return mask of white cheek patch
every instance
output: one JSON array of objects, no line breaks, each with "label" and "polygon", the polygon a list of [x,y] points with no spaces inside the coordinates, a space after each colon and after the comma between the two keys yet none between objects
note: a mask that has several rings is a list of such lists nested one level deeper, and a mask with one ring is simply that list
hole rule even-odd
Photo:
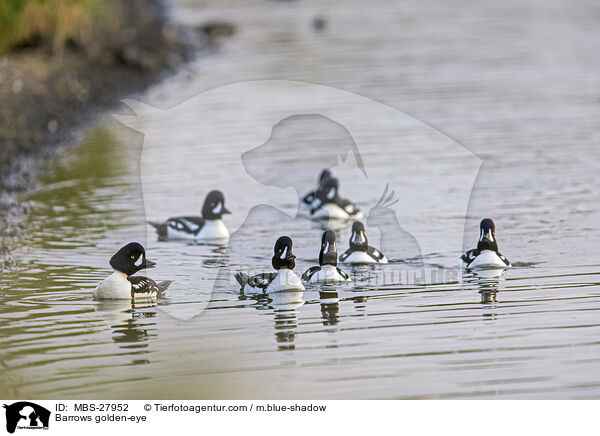
[{"label": "white cheek patch", "polygon": [[328,192],[327,197],[330,200],[334,199],[335,195],[335,189],[332,189]]},{"label": "white cheek patch", "polygon": [[285,247],[283,252],[282,253],[280,257],[280,259],[284,259],[287,254],[287,247]]},{"label": "white cheek patch", "polygon": [[143,256],[139,256],[139,257],[134,263],[134,265],[139,267],[140,266],[142,265],[143,260]]},{"label": "white cheek patch", "polygon": [[222,209],[222,204],[220,201],[215,208],[214,207],[212,211],[214,214],[218,214],[221,213]]},{"label": "white cheek patch", "polygon": [[327,252],[329,249],[329,242],[326,242],[326,246],[324,248],[324,252]]},{"label": "white cheek patch", "polygon": [[486,234],[484,229],[482,229],[481,232],[480,237],[480,241],[482,241],[486,236],[492,243],[494,240],[494,238],[491,230],[488,230],[487,234]]},{"label": "white cheek patch", "polygon": [[359,243],[364,242],[363,232],[362,231],[354,234],[353,241],[355,243]]}]

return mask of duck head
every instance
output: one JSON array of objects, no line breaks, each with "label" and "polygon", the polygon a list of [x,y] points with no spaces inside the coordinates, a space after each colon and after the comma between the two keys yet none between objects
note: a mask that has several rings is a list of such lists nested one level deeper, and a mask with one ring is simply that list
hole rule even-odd
[{"label": "duck head", "polygon": [[292,253],[292,240],[287,236],[282,236],[278,238],[274,247],[274,254],[272,258],[272,264],[273,268],[277,270],[284,268],[292,270],[295,266],[295,260],[296,256]]},{"label": "duck head", "polygon": [[335,234],[332,230],[328,230],[323,233],[321,243],[321,247],[319,257],[319,266],[328,265],[337,266],[337,250],[335,238]]},{"label": "duck head", "polygon": [[210,220],[214,220],[221,219],[222,215],[231,213],[225,206],[224,196],[221,191],[217,190],[213,190],[208,193],[204,202],[202,210],[202,215],[204,219]]},{"label": "duck head", "polygon": [[490,219],[483,219],[480,224],[480,235],[477,248],[481,251],[482,250],[487,250],[498,251],[498,247],[497,242],[495,238],[495,226],[494,222]]},{"label": "duck head", "polygon": [[323,169],[320,174],[319,176],[318,183],[320,185],[327,179],[332,178],[332,174],[330,170],[328,169]]},{"label": "duck head", "polygon": [[321,202],[323,204],[334,202],[338,197],[339,183],[337,179],[333,177],[329,177],[321,182],[321,184],[317,191],[315,195]]},{"label": "duck head", "polygon": [[123,247],[113,255],[110,261],[110,267],[127,275],[132,275],[142,269],[155,267],[156,263],[146,259],[145,250],[141,244],[135,242],[131,242]]},{"label": "duck head", "polygon": [[352,228],[352,233],[350,239],[350,248],[355,251],[366,251],[368,247],[368,241],[366,235],[365,228],[362,222],[358,221],[354,221]]}]

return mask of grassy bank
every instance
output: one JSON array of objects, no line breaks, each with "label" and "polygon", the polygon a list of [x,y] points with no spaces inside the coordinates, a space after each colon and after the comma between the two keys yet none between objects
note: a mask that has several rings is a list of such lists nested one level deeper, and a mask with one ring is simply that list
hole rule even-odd
[{"label": "grassy bank", "polygon": [[67,42],[84,45],[89,42],[91,35],[92,23],[99,19],[103,21],[107,18],[101,11],[106,10],[112,10],[119,5],[113,0],[106,0],[102,2],[98,0],[3,0],[0,4],[0,51],[5,51],[21,47],[34,46],[46,42],[50,43],[55,50],[61,50]]},{"label": "grassy bank", "polygon": [[[69,140],[69,134],[91,115],[117,103],[120,98],[140,91],[159,77],[165,70],[174,69],[182,62],[190,51],[190,40],[188,34],[168,21],[159,0],[1,0],[0,5],[0,144],[5,158],[0,161],[0,189],[13,189],[28,183],[12,176],[21,172],[17,167],[22,157],[53,144]],[[13,179],[6,180],[9,173]]]},{"label": "grassy bank", "polygon": [[169,21],[160,0],[0,0],[0,272],[4,266],[10,266],[10,250],[19,237],[22,206],[15,195],[33,186],[36,173],[58,144],[75,141],[74,133],[98,113],[102,113],[117,105],[120,99],[142,91],[161,77],[166,71],[173,70],[205,42],[200,35],[180,28]]}]

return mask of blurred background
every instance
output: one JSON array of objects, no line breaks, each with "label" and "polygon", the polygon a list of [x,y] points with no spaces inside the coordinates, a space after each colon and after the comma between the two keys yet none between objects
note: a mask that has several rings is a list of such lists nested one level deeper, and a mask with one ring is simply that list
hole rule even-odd
[{"label": "blurred background", "polygon": [[[170,1],[10,0],[0,3],[0,132],[1,168],[0,387],[6,397],[157,398],[599,398],[598,312],[600,308],[598,167],[600,130],[600,3],[591,0],[461,1],[174,0]],[[401,163],[387,159],[395,146],[376,129],[388,120],[375,119],[371,153],[379,157],[368,170],[391,176],[411,174],[410,180],[395,188],[401,205],[420,199],[417,187],[438,183],[440,174],[452,180],[437,200],[399,211],[393,224],[430,233],[438,249],[420,250],[425,267],[450,273],[432,287],[398,280],[383,284],[361,283],[368,271],[352,269],[356,284],[335,290],[307,289],[300,301],[246,300],[226,281],[216,291],[211,287],[219,269],[269,265],[274,232],[294,232],[300,272],[315,262],[321,226],[299,218],[291,224],[269,214],[246,223],[230,252],[218,247],[159,242],[146,226],[139,163],[145,136],[113,120],[109,114],[133,115],[120,99],[133,97],[152,107],[169,110],[210,89],[243,81],[268,79],[297,80],[338,88],[379,101],[408,115],[422,136],[399,135],[397,147],[413,146],[413,157]],[[142,240],[160,261],[152,277],[176,280],[167,299],[147,308],[98,304],[90,299],[91,290],[109,271],[108,258],[124,241]],[[227,146],[195,148],[194,134],[204,113],[157,126],[164,149],[198,162],[210,154],[214,167],[194,175],[211,190],[213,179],[228,170]],[[481,218],[494,218],[500,249],[515,267],[494,278],[455,272],[460,250],[474,247]],[[444,202],[464,185],[465,160],[440,155],[434,166],[421,152],[441,137],[469,151],[481,161],[464,214],[449,213]],[[319,120],[309,136],[296,124],[283,125],[280,137],[307,156],[318,156],[322,140],[347,142],[347,132]],[[342,192],[366,212],[376,203],[383,189],[370,189],[349,162],[334,167]],[[313,189],[318,173],[273,153],[262,160],[277,171],[271,179],[293,171],[298,188]],[[392,242],[387,253],[393,266],[410,269],[415,261],[402,244]],[[205,192],[197,192],[198,203],[165,195],[156,202],[193,213],[199,211]],[[195,309],[207,307],[199,316],[184,322],[167,314],[173,308]],[[463,248],[453,246],[447,228],[464,228]],[[214,128],[201,142],[222,144],[224,135]],[[244,190],[233,183],[219,186],[230,199]],[[338,228],[339,248],[347,246],[349,228]],[[227,206],[239,215],[245,210],[240,200]],[[280,206],[294,207],[288,198]]]}]

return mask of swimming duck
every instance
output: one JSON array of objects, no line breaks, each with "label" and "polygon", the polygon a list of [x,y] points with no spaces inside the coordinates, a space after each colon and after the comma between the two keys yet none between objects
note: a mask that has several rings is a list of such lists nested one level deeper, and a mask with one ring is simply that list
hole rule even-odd
[{"label": "swimming duck", "polygon": [[148,277],[138,276],[131,276],[142,269],[155,267],[156,263],[146,259],[144,247],[140,243],[133,242],[124,246],[111,257],[110,264],[115,271],[107,277],[93,290],[93,299],[143,299],[154,298],[159,294],[164,293],[172,281],[163,281],[158,284]]},{"label": "swimming duck", "polygon": [[165,222],[159,223],[148,221],[149,224],[156,228],[160,240],[175,239],[185,239],[199,241],[226,240],[229,238],[230,234],[222,219],[222,215],[232,213],[225,206],[224,196],[220,190],[214,190],[209,192],[203,204],[201,217],[195,216],[183,216],[170,218]]},{"label": "swimming duck", "polygon": [[293,271],[295,264],[295,256],[292,251],[292,240],[287,236],[282,236],[277,239],[274,248],[274,254],[272,258],[272,266],[278,272],[274,273],[266,273],[255,275],[251,277],[244,273],[240,272],[236,273],[235,277],[241,287],[241,291],[247,295],[270,293],[288,290],[305,290],[299,277]]},{"label": "swimming duck", "polygon": [[333,176],[332,175],[329,169],[323,169],[319,175],[318,182],[316,190],[310,192],[302,198],[301,202],[301,206],[310,210],[312,207],[316,199],[315,195],[316,191],[318,191],[322,184],[324,180],[325,180]]},{"label": "swimming duck", "polygon": [[498,251],[498,246],[495,237],[495,223],[490,219],[483,219],[480,224],[480,235],[477,248],[469,250],[461,256],[464,268],[505,268],[510,266],[510,262]]},{"label": "swimming duck", "polygon": [[319,265],[309,268],[302,276],[302,281],[313,283],[331,283],[351,281],[348,274],[342,270],[337,265],[337,251],[335,237],[335,232],[328,230],[322,234],[321,247],[319,257]]},{"label": "swimming duck", "polygon": [[339,195],[339,181],[335,178],[331,177],[324,180],[320,187],[315,194],[315,199],[310,210],[311,218],[318,219],[360,219],[363,215],[356,205],[347,199],[342,199]]},{"label": "swimming duck", "polygon": [[384,264],[388,262],[386,256],[377,249],[368,245],[368,241],[366,235],[363,223],[359,221],[354,221],[352,228],[352,233],[349,241],[350,247],[340,257],[341,262],[358,264],[373,263],[380,263]]}]

